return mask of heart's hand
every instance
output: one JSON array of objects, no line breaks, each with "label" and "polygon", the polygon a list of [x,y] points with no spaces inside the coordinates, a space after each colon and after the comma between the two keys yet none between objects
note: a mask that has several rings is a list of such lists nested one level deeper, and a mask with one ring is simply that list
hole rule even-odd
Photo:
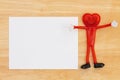
[{"label": "heart's hand", "polygon": [[112,20],[111,26],[116,28],[118,25],[118,23],[114,20],[113,22]]}]

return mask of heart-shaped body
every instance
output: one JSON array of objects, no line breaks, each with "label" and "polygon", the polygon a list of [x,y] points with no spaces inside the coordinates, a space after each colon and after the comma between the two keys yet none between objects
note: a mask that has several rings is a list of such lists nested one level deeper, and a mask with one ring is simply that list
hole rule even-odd
[{"label": "heart-shaped body", "polygon": [[91,13],[87,13],[85,14],[84,14],[82,18],[83,22],[86,26],[87,27],[95,27],[99,24],[100,20],[100,15],[96,13],[90,14]]}]

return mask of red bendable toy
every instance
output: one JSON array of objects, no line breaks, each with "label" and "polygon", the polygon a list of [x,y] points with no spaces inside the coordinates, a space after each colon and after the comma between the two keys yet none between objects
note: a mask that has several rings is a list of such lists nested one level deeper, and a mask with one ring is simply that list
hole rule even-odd
[{"label": "red bendable toy", "polygon": [[83,15],[82,20],[85,26],[74,26],[74,29],[82,29],[86,30],[87,41],[87,45],[86,58],[86,64],[82,65],[81,68],[84,69],[90,68],[89,55],[90,57],[90,51],[91,49],[94,63],[94,68],[102,68],[104,65],[104,63],[98,63],[96,57],[95,48],[94,50],[95,44],[96,31],[99,29],[109,27],[111,26],[116,27],[118,23],[115,21],[114,21],[111,23],[99,26],[98,25],[100,21],[100,15],[96,13],[90,14],[91,13],[87,13]]}]

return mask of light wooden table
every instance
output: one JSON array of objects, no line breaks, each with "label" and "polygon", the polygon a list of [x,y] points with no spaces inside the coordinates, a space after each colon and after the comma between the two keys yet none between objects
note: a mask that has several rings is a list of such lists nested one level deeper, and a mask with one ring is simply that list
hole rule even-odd
[{"label": "light wooden table", "polygon": [[[120,25],[116,28],[109,28],[98,30],[97,34],[96,45],[96,50],[98,61],[103,62],[106,64],[104,68],[100,69],[96,69],[92,68],[85,70],[80,69],[76,70],[9,70],[8,67],[9,63],[8,62],[8,35],[8,26],[9,28],[8,20],[9,16],[78,16],[79,18],[79,25],[83,25],[81,21],[81,17],[84,13],[88,12],[92,13],[96,12],[100,14],[102,19],[101,20],[101,24],[104,24],[110,22],[113,20],[119,21],[117,22],[120,23],[120,0],[71,0],[0,0],[0,80],[119,80],[120,78],[120,29]],[[85,31],[80,29],[79,34],[79,66],[83,64],[85,60],[86,44],[86,38]],[[92,63],[92,59],[91,57],[91,61]]]}]

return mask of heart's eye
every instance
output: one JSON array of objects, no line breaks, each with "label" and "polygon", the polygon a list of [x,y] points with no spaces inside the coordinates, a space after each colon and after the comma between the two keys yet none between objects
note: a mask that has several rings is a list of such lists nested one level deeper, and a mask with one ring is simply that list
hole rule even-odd
[{"label": "heart's eye", "polygon": [[88,27],[97,26],[99,24],[100,20],[100,16],[97,14],[96,13],[92,14],[87,13],[83,15],[82,19],[84,24]]}]

